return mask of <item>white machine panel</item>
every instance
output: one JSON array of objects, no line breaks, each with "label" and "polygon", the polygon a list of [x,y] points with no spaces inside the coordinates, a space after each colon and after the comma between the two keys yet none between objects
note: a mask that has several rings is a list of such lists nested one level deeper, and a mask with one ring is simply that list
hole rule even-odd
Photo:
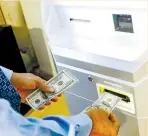
[{"label": "white machine panel", "polygon": [[[138,7],[131,5],[131,1],[125,1],[120,0],[120,4],[116,5],[117,1],[111,1],[116,6],[110,5],[104,5],[109,1],[101,1],[97,2],[93,1],[91,6],[87,6],[82,2],[77,2],[77,5],[63,4],[48,4],[50,11],[47,19],[44,18],[45,14],[43,17],[46,29],[45,29],[47,34],[50,39],[50,44],[53,46],[58,46],[75,50],[93,53],[95,54],[109,57],[129,61],[133,61],[139,58],[147,49],[147,12],[145,4],[147,3],[145,1],[141,1],[141,4],[138,0],[140,6]],[[122,16],[122,19],[115,19],[115,15]],[[120,29],[117,31],[118,27],[114,26],[116,21]],[[133,31],[126,31],[123,29],[130,29]],[[123,8],[122,2],[127,6]],[[130,18],[131,23],[128,22]]]},{"label": "white machine panel", "polygon": [[[95,86],[107,88],[105,91],[114,91],[117,93],[126,95],[131,100],[127,102],[122,97],[122,100],[114,111],[121,123],[121,126],[119,136],[147,136],[147,123],[148,109],[143,106],[148,100],[147,98],[148,94],[147,87],[148,89],[148,44],[147,40],[148,34],[148,1],[146,0],[85,0],[78,0],[80,1],[72,0],[71,1],[65,0],[47,0],[42,0],[42,20],[43,24],[48,40],[48,47],[52,50],[58,70],[64,68],[68,69],[79,77],[81,81],[78,85],[66,92],[66,97],[74,115],[86,106],[91,104],[100,94],[98,89],[98,94]],[[81,105],[75,107],[71,104],[76,102],[77,100],[81,101]]]}]

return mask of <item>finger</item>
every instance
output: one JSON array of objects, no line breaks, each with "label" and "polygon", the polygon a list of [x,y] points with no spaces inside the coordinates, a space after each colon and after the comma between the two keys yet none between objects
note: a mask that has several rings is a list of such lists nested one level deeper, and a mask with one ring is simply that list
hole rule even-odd
[{"label": "finger", "polygon": [[85,113],[87,114],[91,117],[94,118],[95,116],[99,116],[99,117],[104,119],[104,120],[108,121],[109,114],[107,114],[109,113],[104,110],[100,109],[95,109],[91,108]]},{"label": "finger", "polygon": [[52,100],[50,101],[57,102],[58,99],[57,98],[53,98],[54,99],[50,99]]},{"label": "finger", "polygon": [[41,79],[43,83],[46,83],[47,81],[43,79]]},{"label": "finger", "polygon": [[61,97],[62,95],[63,94],[59,94],[58,97]]},{"label": "finger", "polygon": [[117,136],[118,135],[118,131],[113,128],[110,130],[110,132],[109,136]]},{"label": "finger", "polygon": [[41,110],[42,110],[46,107],[44,106],[43,106],[38,109]]},{"label": "finger", "polygon": [[120,126],[120,124],[116,116],[112,113],[111,113],[109,117],[109,118],[115,128],[116,127],[118,130]]},{"label": "finger", "polygon": [[49,101],[44,105],[50,105],[51,103],[51,101]]},{"label": "finger", "polygon": [[43,82],[45,81],[40,78],[38,78],[37,81],[37,87],[42,90],[46,92],[54,93],[54,90],[52,90]]},{"label": "finger", "polygon": [[105,110],[101,109],[97,109],[98,113],[98,115],[100,115],[104,117],[104,119],[107,119],[108,121],[109,113]]}]

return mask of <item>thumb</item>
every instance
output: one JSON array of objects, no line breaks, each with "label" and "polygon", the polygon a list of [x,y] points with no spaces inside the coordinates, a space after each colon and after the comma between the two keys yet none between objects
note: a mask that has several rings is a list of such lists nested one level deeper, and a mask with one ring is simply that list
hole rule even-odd
[{"label": "thumb", "polygon": [[39,78],[37,82],[37,87],[40,89],[45,92],[54,93],[54,90],[51,90],[45,83],[45,81],[40,78]]}]

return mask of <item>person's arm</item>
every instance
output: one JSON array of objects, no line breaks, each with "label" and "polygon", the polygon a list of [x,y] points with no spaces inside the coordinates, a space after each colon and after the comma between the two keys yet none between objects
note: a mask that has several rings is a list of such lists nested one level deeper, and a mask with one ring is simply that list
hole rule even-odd
[{"label": "person's arm", "polygon": [[1,66],[0,67],[2,71],[3,71],[5,75],[9,80],[9,82],[12,76],[13,72],[13,71],[8,69]]},{"label": "person's arm", "polygon": [[0,135],[5,136],[13,135],[18,136],[42,136],[40,135],[47,136],[110,136],[117,136],[118,134],[119,127],[119,123],[116,117],[112,114],[108,115],[105,111],[101,110],[96,110],[92,109],[85,114],[79,114],[75,116],[68,117],[60,116],[49,116],[43,119],[30,118],[26,118],[22,116],[16,112],[11,108],[9,104],[6,100],[0,99]]},{"label": "person's arm", "polygon": [[[40,88],[42,90],[50,93],[54,92],[44,83],[47,81],[45,81],[39,77],[34,75],[30,73],[17,73],[2,66],[0,66],[0,68],[5,75],[11,83],[16,89],[20,95],[21,96],[21,100],[24,104],[25,103],[25,99],[28,95],[34,91],[34,89]],[[52,101],[56,102],[57,100],[57,98],[53,98]],[[49,103],[51,102],[47,102],[47,105],[51,104]],[[44,109],[44,106],[40,108],[40,109]]]},{"label": "person's arm", "polygon": [[26,118],[17,113],[11,108],[9,104],[6,100],[0,99],[0,135],[5,136],[13,135],[18,136],[25,136],[23,135],[30,136],[42,136],[40,135],[47,136],[88,136],[91,131],[92,127],[92,122],[88,115],[82,114],[81,114],[74,116],[69,117],[59,116],[49,116],[43,119],[30,118]]}]

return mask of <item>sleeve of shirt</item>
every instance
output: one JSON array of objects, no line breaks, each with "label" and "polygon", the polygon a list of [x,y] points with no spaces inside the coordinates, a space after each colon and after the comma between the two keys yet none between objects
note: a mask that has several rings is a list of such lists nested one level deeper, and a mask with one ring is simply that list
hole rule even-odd
[{"label": "sleeve of shirt", "polygon": [[0,99],[0,118],[1,116],[0,123],[0,135],[5,136],[13,135],[18,136],[29,136],[27,135],[36,136],[41,136],[39,135],[48,136],[89,136],[90,132],[92,128],[92,122],[90,118],[87,115],[83,114],[79,114],[75,116],[68,117],[60,116],[49,116],[43,119],[31,118],[26,118],[22,116],[11,108],[9,103],[5,100],[4,99]]},{"label": "sleeve of shirt", "polygon": [[1,69],[4,73],[6,77],[10,80],[13,73],[13,71],[8,69],[1,66],[0,67]]}]

